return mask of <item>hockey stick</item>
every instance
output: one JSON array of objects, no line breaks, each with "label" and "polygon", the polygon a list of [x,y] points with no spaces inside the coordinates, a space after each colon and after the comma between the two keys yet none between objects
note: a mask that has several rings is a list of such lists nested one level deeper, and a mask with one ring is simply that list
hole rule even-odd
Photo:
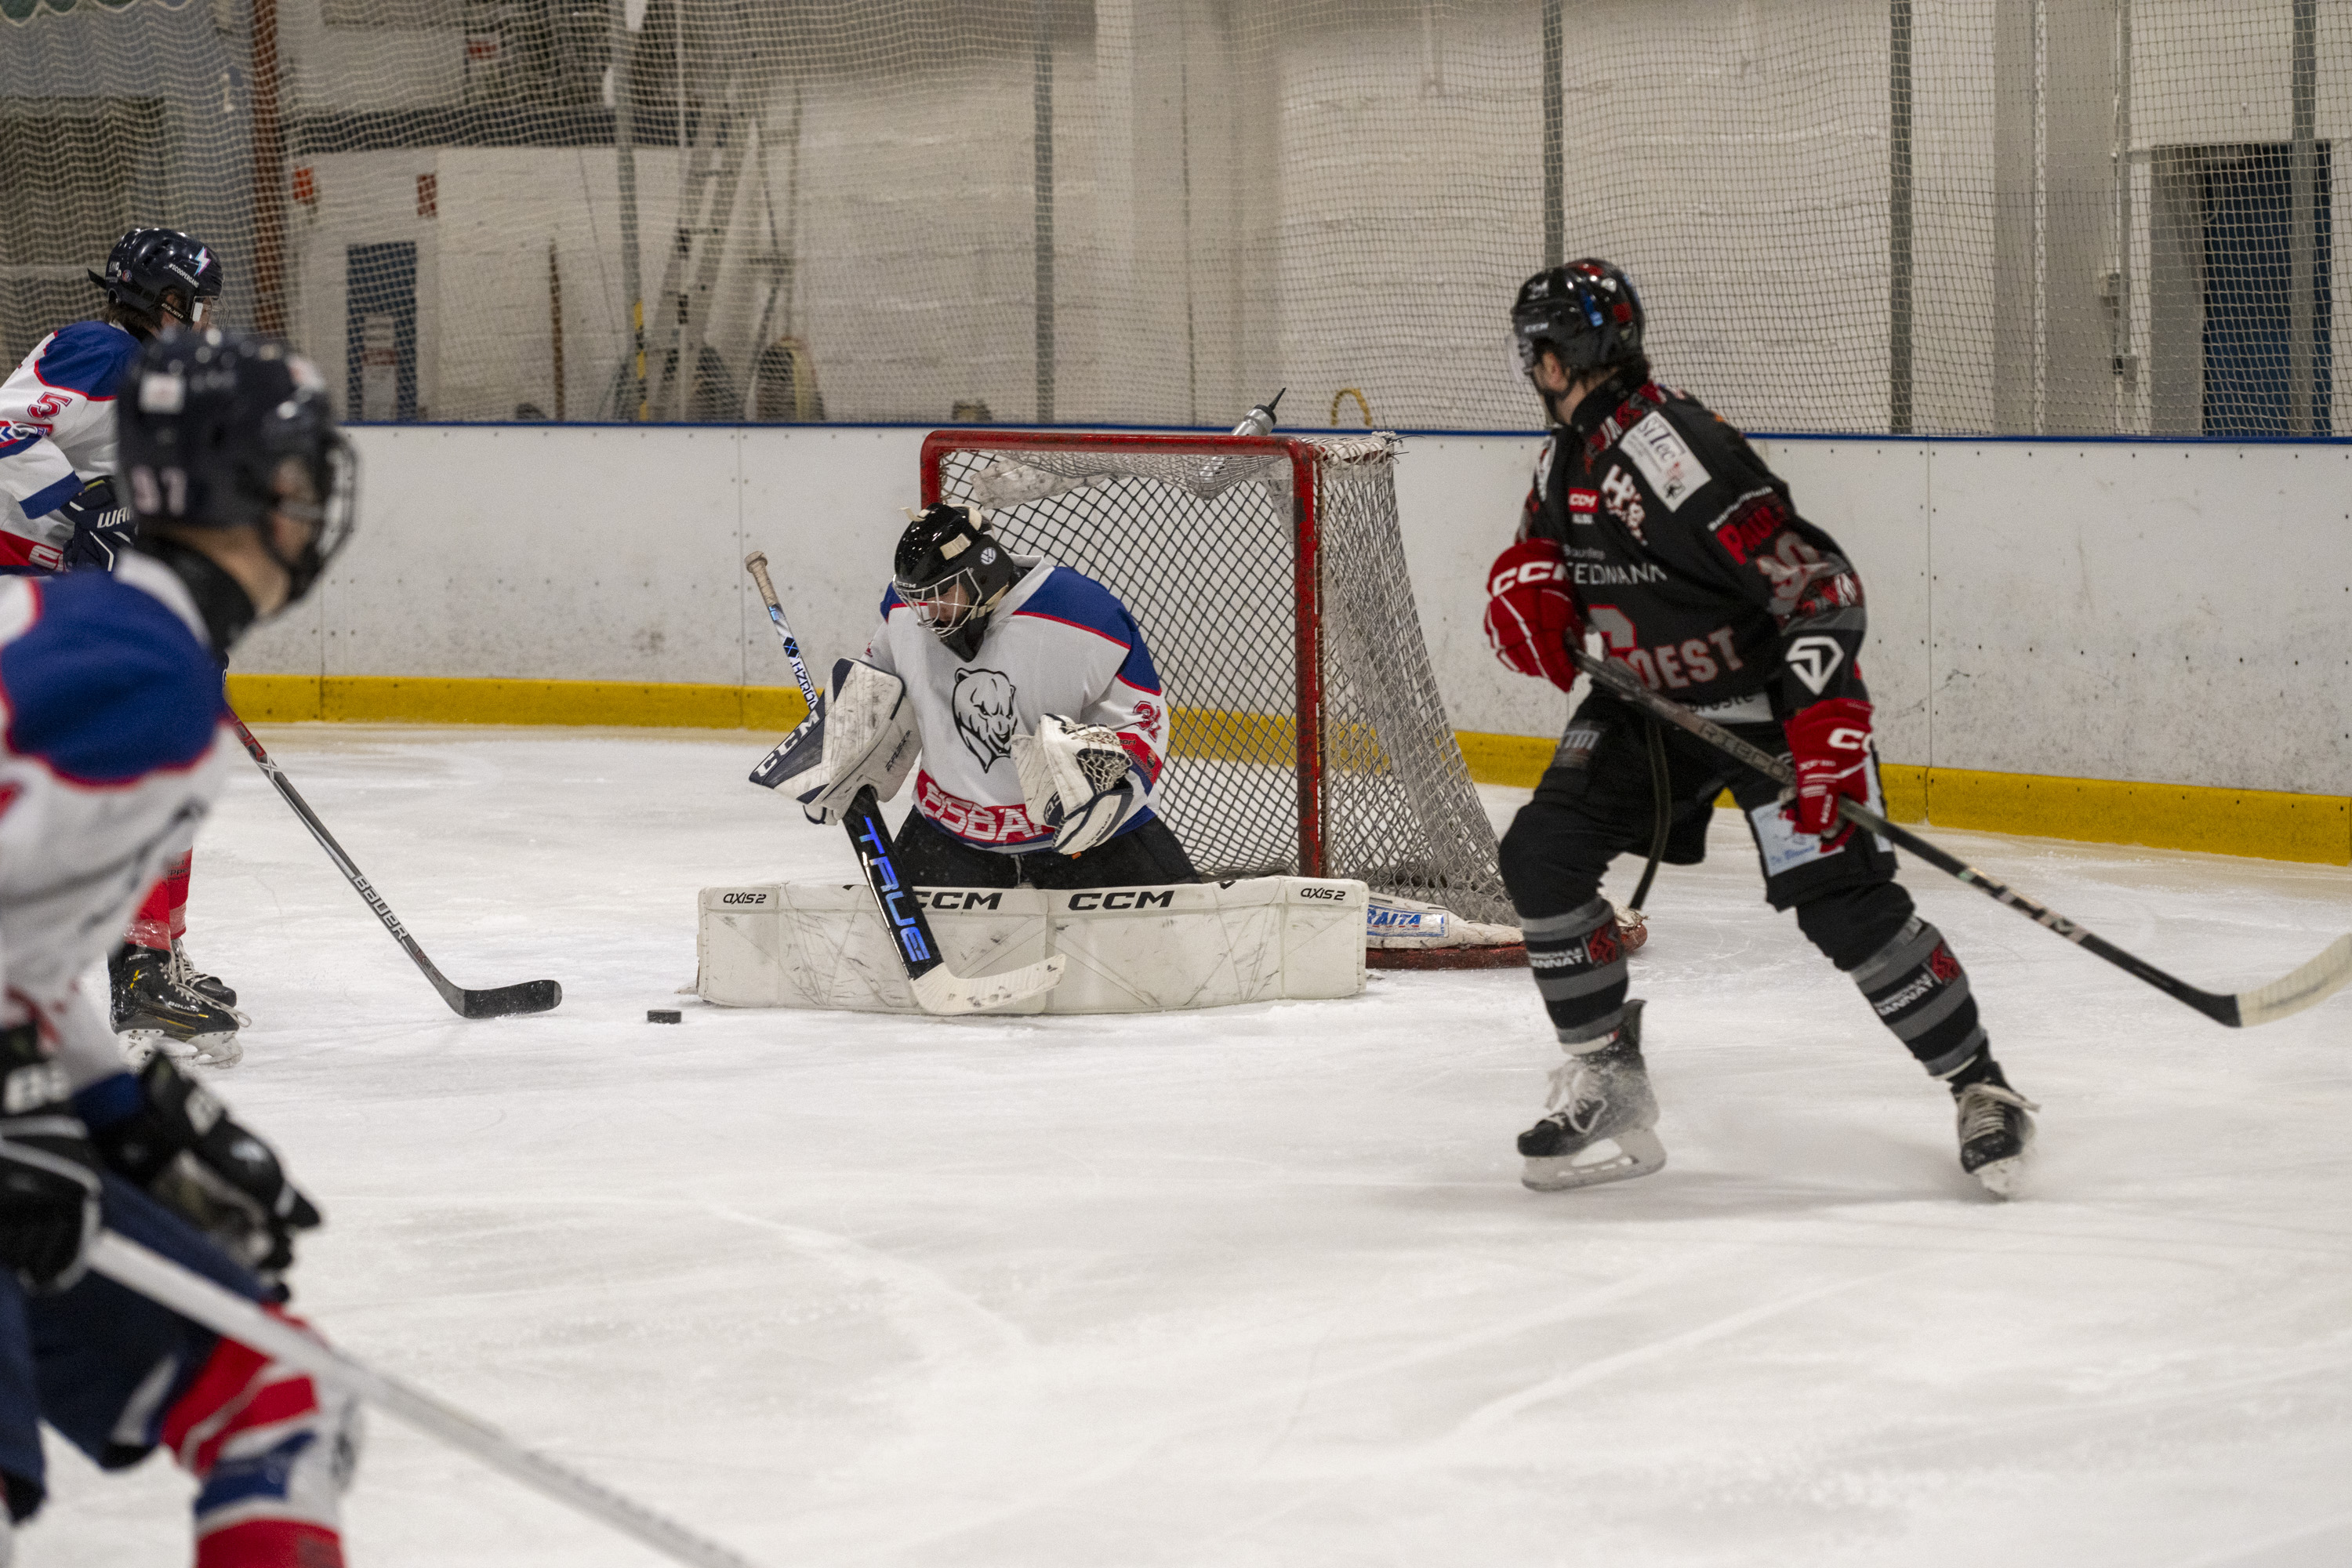
[{"label": "hockey stick", "polygon": [[[842,817],[876,904],[893,939],[918,1003],[926,1013],[945,1016],[979,1012],[1007,1005],[1054,989],[1067,960],[1060,953],[1000,975],[968,978],[957,975],[945,964],[923,908],[896,870],[894,847],[872,787],[859,790]],[[783,613],[762,552],[754,551],[744,562],[765,603],[767,613],[783,646],[811,714],[817,712],[818,695]],[[773,752],[751,775],[759,783],[775,759]]]},{"label": "hockey stick", "polygon": [[241,720],[232,713],[229,718],[247,751],[302,823],[448,1005],[465,1018],[476,1019],[540,1013],[557,1007],[562,998],[561,985],[553,980],[539,980],[484,990],[468,990],[453,984],[436,967]]},{"label": "hockey stick", "polygon": [[344,1388],[362,1400],[421,1431],[456,1447],[561,1503],[595,1518],[689,1568],[756,1568],[750,1561],[422,1391],[357,1362],[200,1275],[112,1231],[102,1230],[89,1242],[88,1259],[90,1269],[224,1337]]},{"label": "hockey stick", "polygon": [[[1885,837],[1922,859],[2221,1024],[2235,1028],[2279,1020],[2320,1003],[2352,981],[2352,933],[2340,938],[2307,963],[2270,984],[2237,994],[2215,994],[2194,988],[1987,876],[1925,838],[1903,829],[1853,799],[1839,797],[1840,816]],[[1758,773],[1787,786],[1796,783],[1792,766],[1650,689],[1626,664],[1598,658],[1572,645],[1569,650],[1577,666],[1611,691],[1696,736]]]}]

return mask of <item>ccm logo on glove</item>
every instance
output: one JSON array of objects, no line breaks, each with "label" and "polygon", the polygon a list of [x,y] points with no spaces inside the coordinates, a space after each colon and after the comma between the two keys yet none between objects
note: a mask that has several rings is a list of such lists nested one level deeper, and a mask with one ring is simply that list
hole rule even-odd
[{"label": "ccm logo on glove", "polygon": [[1490,599],[1484,620],[1487,639],[1499,660],[1515,672],[1546,679],[1564,690],[1571,689],[1577,673],[1567,648],[1582,641],[1584,627],[1574,600],[1566,586],[1569,575],[1564,552],[1558,542],[1539,538],[1517,542],[1497,557],[1489,573]]}]

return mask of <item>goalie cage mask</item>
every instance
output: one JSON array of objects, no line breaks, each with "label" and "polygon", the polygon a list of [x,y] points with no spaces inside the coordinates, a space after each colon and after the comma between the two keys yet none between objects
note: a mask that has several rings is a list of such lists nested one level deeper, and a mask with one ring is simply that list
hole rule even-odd
[{"label": "goalie cage mask", "polygon": [[1521,374],[1532,374],[1543,348],[1549,346],[1570,373],[1630,363],[1642,359],[1645,314],[1630,278],[1615,264],[1598,258],[1584,258],[1534,275],[1522,285],[1512,310],[1514,359]]},{"label": "goalie cage mask", "polygon": [[975,657],[996,606],[1023,574],[1003,544],[977,522],[974,511],[961,506],[937,502],[913,520],[901,536],[894,559],[894,584],[900,597],[921,623],[961,659]]}]

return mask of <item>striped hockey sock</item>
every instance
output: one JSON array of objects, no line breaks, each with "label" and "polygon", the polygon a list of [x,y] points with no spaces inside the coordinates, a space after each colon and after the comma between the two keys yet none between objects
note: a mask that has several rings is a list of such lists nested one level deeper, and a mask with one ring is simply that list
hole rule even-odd
[{"label": "striped hockey sock", "polygon": [[1852,972],[1852,978],[1879,1017],[1931,1075],[1944,1079],[1963,1069],[1987,1049],[1987,1036],[1979,1019],[1967,974],[1937,928],[1914,915],[1893,939]]},{"label": "striped hockey sock", "polygon": [[1606,900],[1598,896],[1564,914],[1521,920],[1531,972],[1561,1044],[1574,1052],[1591,1051],[1607,1044],[1623,1020],[1628,969],[1613,911]]}]

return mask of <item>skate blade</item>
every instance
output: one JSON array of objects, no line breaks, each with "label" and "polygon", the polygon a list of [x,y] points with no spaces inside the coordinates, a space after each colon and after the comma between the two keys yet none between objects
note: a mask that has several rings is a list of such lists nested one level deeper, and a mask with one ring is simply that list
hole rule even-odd
[{"label": "skate blade", "polygon": [[126,1058],[132,1068],[143,1068],[158,1050],[173,1060],[196,1066],[231,1067],[242,1060],[242,1046],[236,1031],[225,1031],[199,1035],[184,1039],[159,1030],[129,1030],[119,1036]]},{"label": "skate blade", "polygon": [[1665,1150],[1654,1130],[1643,1129],[1626,1131],[1581,1150],[1577,1156],[1527,1157],[1522,1180],[1524,1186],[1536,1191],[1570,1190],[1628,1180],[1655,1173],[1666,1163]]},{"label": "skate blade", "polygon": [[1973,1173],[1986,1191],[1998,1199],[2008,1201],[2022,1195],[2025,1190],[2030,1169],[2031,1146],[2015,1155],[1979,1166]]}]

